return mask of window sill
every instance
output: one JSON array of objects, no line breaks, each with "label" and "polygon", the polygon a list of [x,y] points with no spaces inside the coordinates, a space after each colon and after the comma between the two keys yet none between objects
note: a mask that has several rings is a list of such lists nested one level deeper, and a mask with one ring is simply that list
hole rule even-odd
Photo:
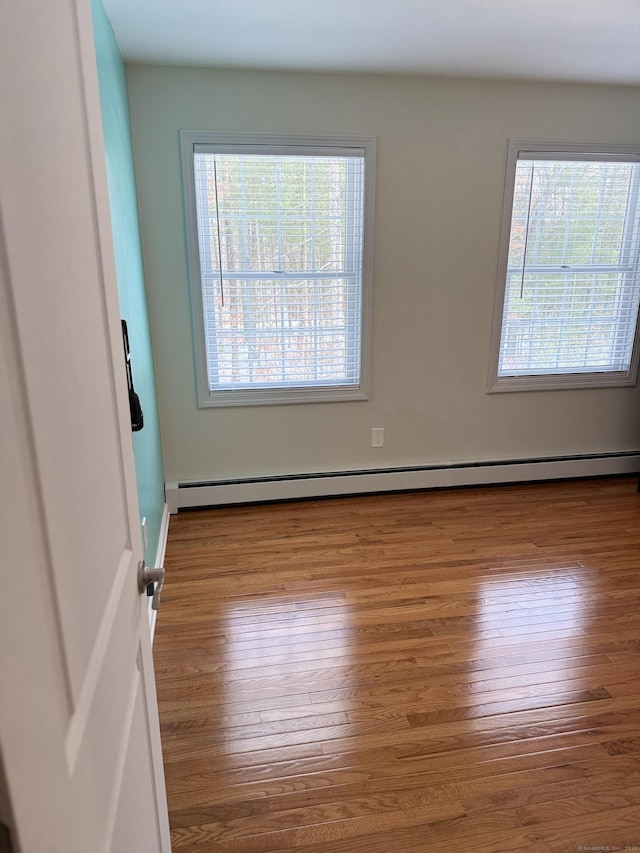
[{"label": "window sill", "polygon": [[572,390],[594,388],[619,387],[627,387],[636,385],[636,376],[628,372],[613,372],[609,373],[573,374],[555,374],[531,376],[514,376],[494,378],[488,388],[486,393],[561,390]]},{"label": "window sill", "polygon": [[339,387],[322,389],[305,387],[301,388],[224,391],[215,391],[199,395],[198,408],[210,408],[270,405],[283,405],[307,403],[319,403],[369,400],[369,395],[364,387]]}]

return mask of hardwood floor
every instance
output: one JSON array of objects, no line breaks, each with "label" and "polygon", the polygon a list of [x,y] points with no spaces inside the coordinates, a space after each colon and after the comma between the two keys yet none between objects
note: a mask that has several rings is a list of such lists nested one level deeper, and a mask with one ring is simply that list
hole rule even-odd
[{"label": "hardwood floor", "polygon": [[262,853],[288,850],[309,853],[415,853],[445,851],[574,853],[579,850],[640,850],[640,499],[633,477],[601,480],[338,499],[200,511],[172,517],[166,558],[167,576],[154,647],[173,846],[179,853]]}]

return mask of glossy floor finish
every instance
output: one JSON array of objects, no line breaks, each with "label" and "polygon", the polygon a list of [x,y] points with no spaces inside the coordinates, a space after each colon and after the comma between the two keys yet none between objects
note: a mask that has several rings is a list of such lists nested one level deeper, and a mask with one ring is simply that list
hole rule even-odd
[{"label": "glossy floor finish", "polygon": [[640,500],[633,477],[604,480],[377,496],[200,511],[172,517],[166,562],[167,580],[157,625],[155,656],[173,844],[175,853],[261,853],[292,850],[307,853],[398,853],[519,850],[566,853],[590,849],[640,849]]}]

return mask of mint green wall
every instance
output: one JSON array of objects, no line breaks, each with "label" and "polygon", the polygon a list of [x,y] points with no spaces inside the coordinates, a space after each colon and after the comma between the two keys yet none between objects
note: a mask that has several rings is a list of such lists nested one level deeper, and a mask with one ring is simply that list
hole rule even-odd
[{"label": "mint green wall", "polygon": [[124,66],[115,37],[100,0],[92,0],[92,8],[108,179],[116,268],[122,317],[128,324],[134,382],[144,413],[144,428],[133,436],[140,514],[148,520],[148,546],[144,554],[147,564],[154,565],[159,538],[164,502],[164,476],[154,374],[148,318],[136,194],[128,99]]}]

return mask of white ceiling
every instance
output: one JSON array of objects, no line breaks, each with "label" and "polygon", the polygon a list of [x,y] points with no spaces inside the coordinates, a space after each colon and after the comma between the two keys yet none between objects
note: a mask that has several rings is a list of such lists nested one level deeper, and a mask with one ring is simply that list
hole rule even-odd
[{"label": "white ceiling", "polygon": [[125,59],[133,62],[238,68],[349,72],[398,73],[640,84],[640,0],[103,0]]}]

